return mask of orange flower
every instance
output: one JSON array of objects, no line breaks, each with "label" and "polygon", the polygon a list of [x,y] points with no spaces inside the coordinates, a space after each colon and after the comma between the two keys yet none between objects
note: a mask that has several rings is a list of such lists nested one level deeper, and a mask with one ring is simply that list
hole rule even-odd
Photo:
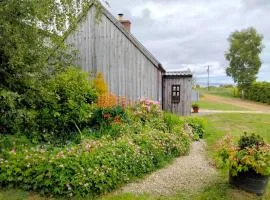
[{"label": "orange flower", "polygon": [[117,123],[121,123],[121,119],[120,116],[116,116],[114,119],[114,122]]},{"label": "orange flower", "polygon": [[103,115],[104,119],[108,119],[112,116],[109,114],[105,114]]}]

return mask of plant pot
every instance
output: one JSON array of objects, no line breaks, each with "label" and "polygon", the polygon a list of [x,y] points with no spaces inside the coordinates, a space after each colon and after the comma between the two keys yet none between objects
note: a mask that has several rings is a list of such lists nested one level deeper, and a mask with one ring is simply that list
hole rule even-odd
[{"label": "plant pot", "polygon": [[237,176],[232,176],[231,171],[229,174],[229,182],[230,184],[248,192],[257,194],[258,195],[263,195],[263,194],[265,191],[269,180],[269,176],[263,176],[259,174],[252,170],[245,172],[239,172]]},{"label": "plant pot", "polygon": [[199,112],[199,108],[197,107],[193,107],[193,113],[198,113]]}]

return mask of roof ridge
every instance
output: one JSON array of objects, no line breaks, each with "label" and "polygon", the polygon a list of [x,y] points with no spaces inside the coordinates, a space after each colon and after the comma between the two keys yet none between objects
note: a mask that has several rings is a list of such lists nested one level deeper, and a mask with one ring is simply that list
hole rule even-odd
[{"label": "roof ridge", "polygon": [[109,12],[107,8],[100,3],[104,12],[103,12],[106,17],[124,34],[141,52],[159,69],[163,72],[166,72],[162,65],[153,55],[142,43],[138,41],[134,35],[125,29],[121,23],[117,20],[115,16],[114,16]]}]

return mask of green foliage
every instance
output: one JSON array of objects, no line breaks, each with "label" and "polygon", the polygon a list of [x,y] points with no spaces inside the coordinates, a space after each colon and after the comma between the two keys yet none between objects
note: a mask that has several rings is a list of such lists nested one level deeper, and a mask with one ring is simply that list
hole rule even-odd
[{"label": "green foliage", "polygon": [[40,107],[38,107],[38,118],[36,119],[39,126],[39,131],[45,134],[39,135],[44,140],[52,140],[59,139],[64,141],[70,138],[71,134],[78,131],[82,128],[87,124],[91,117],[92,112],[91,109],[90,104],[94,102],[97,97],[97,93],[93,85],[88,79],[87,73],[83,72],[79,69],[71,67],[63,71],[58,73],[55,77],[48,81],[44,87],[44,91],[41,92],[44,94]]},{"label": "green foliage", "polygon": [[194,140],[198,140],[204,138],[205,131],[206,125],[206,120],[204,118],[196,117],[188,117],[190,118],[186,118],[185,121],[192,129],[193,134],[193,138]]},{"label": "green foliage", "polygon": [[170,133],[164,133],[154,129],[150,129],[138,134],[131,133],[123,135],[115,140],[108,136],[104,136],[100,140],[86,139],[82,141],[79,145],[72,145],[61,148],[52,148],[48,146],[32,148],[26,148],[20,151],[6,151],[4,155],[0,160],[0,184],[3,186],[12,186],[22,188],[28,190],[33,190],[52,195],[65,195],[69,196],[76,195],[83,196],[91,194],[96,195],[113,190],[134,177],[139,177],[162,166],[176,156],[182,155],[188,151],[189,147],[189,138],[181,133],[174,134]]},{"label": "green foliage", "polygon": [[[89,83],[87,74],[76,68],[70,67],[50,78],[41,86],[39,91],[35,91],[37,100],[31,103],[31,108],[25,106],[24,98],[17,93],[4,90],[0,92],[1,111],[0,124],[1,133],[20,133],[26,135],[34,140],[52,141],[69,139],[72,133],[76,132],[87,124],[92,114],[90,105],[97,97],[97,93],[90,81]],[[29,97],[29,99],[34,99],[34,97]]]},{"label": "green foliage", "polygon": [[232,136],[226,136],[220,140],[217,146],[217,151],[222,161],[225,165],[228,164],[231,172],[233,176],[238,176],[236,175],[240,172],[254,171],[258,174],[266,176],[270,175],[270,144],[265,144],[262,138],[253,134],[248,136],[246,135],[242,136],[238,142],[238,145],[234,144]]},{"label": "green foliage", "polygon": [[233,78],[234,82],[238,85],[239,89],[246,91],[253,81],[255,81],[257,77],[256,76],[258,73],[261,66],[261,61],[259,56],[262,51],[263,47],[262,42],[263,36],[257,33],[254,28],[250,28],[240,31],[236,31],[231,34],[228,40],[229,40],[230,46],[228,51],[225,55],[229,63],[229,67],[227,67],[226,71],[227,75]]},{"label": "green foliage", "polygon": [[166,124],[167,128],[170,133],[178,133],[183,131],[183,129],[185,122],[183,118],[181,118],[178,116],[168,112],[164,113],[164,120]]},{"label": "green foliage", "polygon": [[214,86],[210,86],[209,91],[208,92],[208,88],[203,88],[203,87],[196,89],[200,92],[200,96],[203,97],[204,94],[209,94],[218,96],[227,97],[240,97],[238,96],[234,96],[234,93],[238,94],[238,91],[237,87],[221,86],[218,87]]},{"label": "green foliage", "polygon": [[73,55],[66,45],[63,41],[67,30],[67,23],[75,27],[78,15],[83,13],[89,8],[89,4],[93,2],[95,7],[99,7],[99,3],[94,0],[85,0],[78,2],[68,0],[54,1],[56,0],[38,1],[28,1],[4,0],[0,2],[0,39],[0,101],[1,105],[0,114],[0,129],[1,133],[32,132],[34,136],[38,128],[36,121],[38,113],[37,109],[42,104],[43,96],[47,95],[44,90],[44,83],[53,78],[55,74],[59,73],[73,62]]},{"label": "green foliage", "polygon": [[4,89],[0,91],[0,103],[1,107],[0,112],[0,132],[3,133],[9,133],[28,132],[32,132],[36,130],[37,126],[35,120],[37,116],[37,114],[36,110],[28,108],[28,110],[24,105],[23,107],[24,102],[23,99],[18,93],[9,91]]},{"label": "green foliage", "polygon": [[116,107],[104,108],[98,108],[94,109],[93,114],[91,118],[91,126],[95,127],[98,129],[104,130],[102,129],[104,128],[110,128],[113,123],[120,123],[127,120],[127,115],[125,109],[120,106],[114,106]]},{"label": "green foliage", "polygon": [[199,104],[197,103],[192,103],[192,108],[199,108]]},{"label": "green foliage", "polygon": [[246,98],[250,100],[256,101],[264,103],[266,103],[270,104],[270,83],[268,82],[254,82],[249,88],[246,93]]},{"label": "green foliage", "polygon": [[[136,110],[130,109],[124,110],[120,107],[109,109],[104,113],[113,116],[121,116],[125,118],[121,122],[109,121],[97,123],[99,128],[96,132],[89,130],[87,133],[87,125],[81,133],[83,137],[78,141],[80,142],[73,140],[70,144],[59,147],[42,143],[35,145],[26,137],[8,136],[3,135],[0,139],[0,145],[1,149],[0,158],[0,187],[10,186],[52,195],[70,196],[74,195],[79,196],[91,195],[93,196],[108,192],[118,187],[133,178],[142,176],[162,166],[177,156],[185,154],[189,150],[190,142],[190,137],[183,132],[183,128],[184,122],[180,117],[167,113],[163,116],[160,112],[158,117],[151,119],[148,117],[144,120],[137,116]],[[69,79],[63,79],[64,74],[59,74],[59,82],[55,80],[53,81],[59,83],[65,80],[73,81]],[[66,88],[60,87],[63,95]],[[75,95],[71,92],[70,100]],[[59,87],[49,86],[54,89]],[[67,115],[63,112],[63,116]]]},{"label": "green foliage", "polygon": [[235,97],[240,97],[241,95],[240,96],[239,91],[237,87],[233,87],[232,96]]},{"label": "green foliage", "polygon": [[266,143],[264,142],[263,138],[259,135],[255,135],[254,133],[250,135],[247,135],[247,133],[244,133],[243,137],[242,135],[238,142],[238,146],[240,149],[251,148],[255,146],[255,147],[262,146]]},{"label": "green foliage", "polygon": [[162,111],[160,107],[160,103],[158,102],[146,99],[142,99],[136,104],[132,107],[133,111],[134,111],[134,115],[143,122],[149,121],[150,120],[154,118],[157,118],[163,115]]},{"label": "green foliage", "polygon": [[52,73],[68,65],[72,62],[72,56],[66,51],[67,49],[63,41],[63,37],[58,33],[64,33],[67,29],[66,24],[67,20],[71,25],[75,24],[79,9],[80,11],[85,10],[90,1],[86,0],[79,4],[69,0],[62,0],[61,3],[55,0],[41,1],[28,1],[4,0],[0,2],[0,37],[5,39],[0,40],[0,53],[1,57],[0,70],[0,88],[8,89],[21,95],[39,88],[35,85],[37,81],[44,81]]},{"label": "green foliage", "polygon": [[3,156],[4,156],[5,152],[16,151],[20,151],[26,148],[26,147],[29,148],[35,145],[25,136],[21,135],[0,135],[0,157]]}]

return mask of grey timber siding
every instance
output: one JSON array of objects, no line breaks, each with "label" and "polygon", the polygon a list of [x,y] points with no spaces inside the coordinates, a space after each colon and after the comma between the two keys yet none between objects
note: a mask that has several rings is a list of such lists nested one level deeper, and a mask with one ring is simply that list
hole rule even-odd
[{"label": "grey timber siding", "polygon": [[[191,114],[191,105],[192,85],[192,77],[190,76],[182,76],[184,77],[178,76],[163,76],[163,103],[162,105],[164,110],[180,115],[186,116]],[[172,85],[180,85],[180,102],[178,103],[172,103],[172,98],[171,100],[172,92]]]},{"label": "grey timber siding", "polygon": [[159,101],[162,101],[162,70],[158,69],[159,62],[158,64],[155,59],[150,56],[147,56],[149,53],[135,38],[122,27],[122,25],[105,10],[100,22],[96,23],[95,20],[95,10],[92,6],[85,18],[81,20],[76,30],[72,31],[70,35],[66,38],[66,42],[72,46],[77,52],[76,64],[82,67],[86,71],[95,74],[99,72],[103,73],[105,79],[108,85],[110,92],[117,95],[124,96],[128,99],[135,100],[142,98],[147,98]]}]

